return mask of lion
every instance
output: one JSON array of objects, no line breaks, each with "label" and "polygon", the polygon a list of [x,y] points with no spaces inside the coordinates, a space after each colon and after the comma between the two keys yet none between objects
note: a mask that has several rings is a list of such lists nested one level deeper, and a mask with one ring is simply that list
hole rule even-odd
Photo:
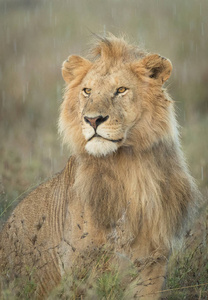
[{"label": "lion", "polygon": [[34,277],[35,283],[34,298],[44,299],[76,262],[81,254],[103,246],[110,247],[117,254],[138,267],[139,278],[134,291],[133,299],[160,299],[160,292],[164,284],[169,254],[176,241],[182,237],[187,220],[191,219],[198,202],[199,193],[195,183],[189,172],[181,149],[173,102],[163,85],[171,75],[172,67],[171,61],[157,54],[148,53],[135,46],[130,44],[123,38],[118,38],[110,34],[106,37],[98,37],[88,56],[84,58],[73,54],[63,63],[62,72],[66,87],[60,111],[59,130],[64,142],[69,146],[71,155],[64,170],[32,191],[16,208],[2,230],[0,241],[0,266],[2,277],[7,283],[17,279]]}]

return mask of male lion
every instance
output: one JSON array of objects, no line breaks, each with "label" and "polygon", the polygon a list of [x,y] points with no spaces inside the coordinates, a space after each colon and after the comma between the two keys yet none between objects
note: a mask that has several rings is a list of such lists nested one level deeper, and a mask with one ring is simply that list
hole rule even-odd
[{"label": "male lion", "polygon": [[35,297],[42,300],[79,258],[81,254],[102,246],[111,247],[118,256],[122,257],[138,266],[139,278],[133,297],[138,299],[159,299],[166,271],[167,260],[174,241],[181,236],[187,219],[197,202],[198,192],[193,180],[188,171],[180,148],[173,102],[162,86],[170,76],[172,68],[171,61],[156,54],[149,54],[110,34],[107,38],[99,38],[91,52],[89,60],[73,54],[63,63],[62,74],[67,84],[60,114],[59,127],[65,143],[69,145],[72,155],[63,171],[30,193],[17,207],[7,222],[1,234],[0,255],[1,272],[7,281],[12,281],[16,278],[25,278],[32,274],[37,284]]}]

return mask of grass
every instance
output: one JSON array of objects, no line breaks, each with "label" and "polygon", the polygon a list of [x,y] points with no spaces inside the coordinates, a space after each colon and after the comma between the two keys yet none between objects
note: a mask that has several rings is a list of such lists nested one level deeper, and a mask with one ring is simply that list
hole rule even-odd
[{"label": "grass", "polygon": [[1,300],[23,300],[21,299],[28,300],[33,299],[35,288],[36,290],[36,284],[33,278],[32,277],[34,270],[33,270],[28,273],[31,274],[27,277],[18,278],[11,282],[7,283],[8,282],[2,282],[1,280],[1,285],[2,291],[1,296]]},{"label": "grass", "polygon": [[[208,94],[207,83],[208,73],[206,64],[208,43],[206,26],[208,2],[202,0],[176,1],[151,0],[145,1],[132,0],[130,4],[123,0],[119,1],[75,1],[63,0],[58,2],[54,0],[47,1],[0,0],[0,17],[1,21],[0,36],[1,51],[0,60],[0,201],[0,227],[26,192],[48,177],[63,168],[69,155],[66,149],[63,150],[57,137],[57,121],[64,83],[61,77],[61,65],[69,54],[85,52],[90,39],[90,32],[111,31],[116,34],[122,32],[126,33],[133,42],[139,43],[151,51],[159,53],[170,58],[174,67],[168,90],[169,89],[177,105],[179,120],[183,127],[182,135],[183,147],[192,172],[206,200],[208,195],[208,120],[207,116],[208,108],[207,100]],[[164,295],[164,299],[208,299],[208,286],[203,284],[208,283],[207,248],[207,239],[208,227],[207,212],[200,216],[195,225],[186,237],[183,248],[174,252],[170,258],[167,276],[166,288],[172,290]],[[125,282],[117,267],[109,263],[107,253],[100,253],[95,261],[88,261],[63,279],[59,287],[50,295],[48,299],[129,299],[132,287],[130,282]],[[22,299],[30,299],[36,284],[28,278],[21,295],[15,296],[12,287],[4,290],[4,300]],[[130,279],[134,278],[136,270],[130,269]],[[190,286],[194,287],[181,289]]]},{"label": "grass", "polygon": [[[114,300],[119,299],[125,299],[125,286],[123,283],[124,274],[123,276],[119,271],[119,267],[111,263],[112,253],[103,248],[100,248],[85,254],[84,257],[79,257],[78,262],[72,268],[72,272],[65,277],[60,284],[52,293],[49,297],[49,300],[62,299],[69,299],[73,300],[78,299],[110,299]],[[131,273],[131,278],[132,277],[133,273]]]},{"label": "grass", "polygon": [[181,249],[173,254],[170,259],[167,277],[167,288],[172,289],[171,293],[167,299],[207,299],[208,293],[208,254],[207,250],[208,246],[208,223],[204,220],[206,220],[206,214],[201,216],[201,222],[198,223],[194,229],[188,233],[186,239],[185,243]]},{"label": "grass", "polygon": [[[111,259],[112,254],[104,249],[99,249],[93,253],[87,253],[74,267],[71,274],[69,274],[64,278],[59,286],[52,294],[49,298],[50,300],[61,299],[85,299],[89,300],[94,299],[99,299],[122,300],[132,299],[135,279],[138,277],[138,271],[136,267],[132,265],[129,269],[121,272],[118,265],[112,264]],[[206,300],[208,296],[208,254],[207,250],[208,246],[208,227],[207,212],[202,214],[200,220],[195,225],[187,234],[184,242],[180,247],[175,249],[170,258],[167,274],[165,290],[162,294],[162,300],[180,300],[184,299],[193,300]]]}]

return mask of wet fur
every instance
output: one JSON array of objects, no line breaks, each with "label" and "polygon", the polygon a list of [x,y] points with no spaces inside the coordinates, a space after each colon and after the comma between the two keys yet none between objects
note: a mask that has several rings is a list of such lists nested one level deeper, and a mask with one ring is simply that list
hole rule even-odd
[{"label": "wet fur", "polygon": [[[199,194],[195,184],[186,166],[180,146],[173,102],[162,85],[169,77],[172,67],[170,61],[157,55],[151,55],[120,39],[110,36],[98,40],[92,50],[88,59],[72,56],[63,63],[63,76],[67,84],[60,113],[59,130],[65,143],[69,145],[72,156],[64,170],[53,179],[40,186],[21,202],[6,224],[1,234],[0,245],[0,270],[11,282],[15,277],[31,277],[30,268],[35,269],[34,277],[37,283],[36,297],[42,299],[60,280],[62,275],[69,270],[80,253],[91,247],[110,244],[117,252],[122,253],[134,262],[148,261],[148,267],[141,272],[141,278],[146,280],[144,293],[148,294],[161,289],[164,279],[168,255],[176,239],[181,238],[188,219],[192,219]],[[108,125],[109,135],[113,135],[116,121],[123,122],[123,127],[118,127],[118,134],[124,133],[125,137],[115,152],[97,157],[89,154],[85,149],[86,141],[83,135],[83,116],[89,107],[105,113],[108,112],[112,120]],[[82,82],[91,75],[88,81],[119,71],[122,65],[123,77],[129,82],[135,82],[133,98],[119,103],[114,96],[107,96],[108,86],[103,89],[104,97],[98,92],[91,102],[86,100],[84,106],[81,105],[80,91]],[[141,299],[159,299],[159,293],[155,295],[145,296]],[[135,296],[142,295],[137,289]],[[162,257],[162,261],[155,262]]]}]

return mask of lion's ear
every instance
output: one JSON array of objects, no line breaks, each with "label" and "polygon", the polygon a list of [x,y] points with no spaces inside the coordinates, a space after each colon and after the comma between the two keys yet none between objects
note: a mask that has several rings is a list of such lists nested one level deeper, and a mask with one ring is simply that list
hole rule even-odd
[{"label": "lion's ear", "polygon": [[79,56],[74,55],[70,55],[67,60],[63,62],[62,69],[62,75],[64,79],[67,83],[69,83],[79,76],[80,77],[84,77],[88,71],[92,64],[89,60],[86,59]]},{"label": "lion's ear", "polygon": [[139,63],[140,67],[142,67],[146,70],[144,70],[145,75],[149,77],[159,81],[162,84],[170,77],[172,69],[172,65],[169,59],[159,56],[161,55],[155,54],[150,54],[143,58]]}]

